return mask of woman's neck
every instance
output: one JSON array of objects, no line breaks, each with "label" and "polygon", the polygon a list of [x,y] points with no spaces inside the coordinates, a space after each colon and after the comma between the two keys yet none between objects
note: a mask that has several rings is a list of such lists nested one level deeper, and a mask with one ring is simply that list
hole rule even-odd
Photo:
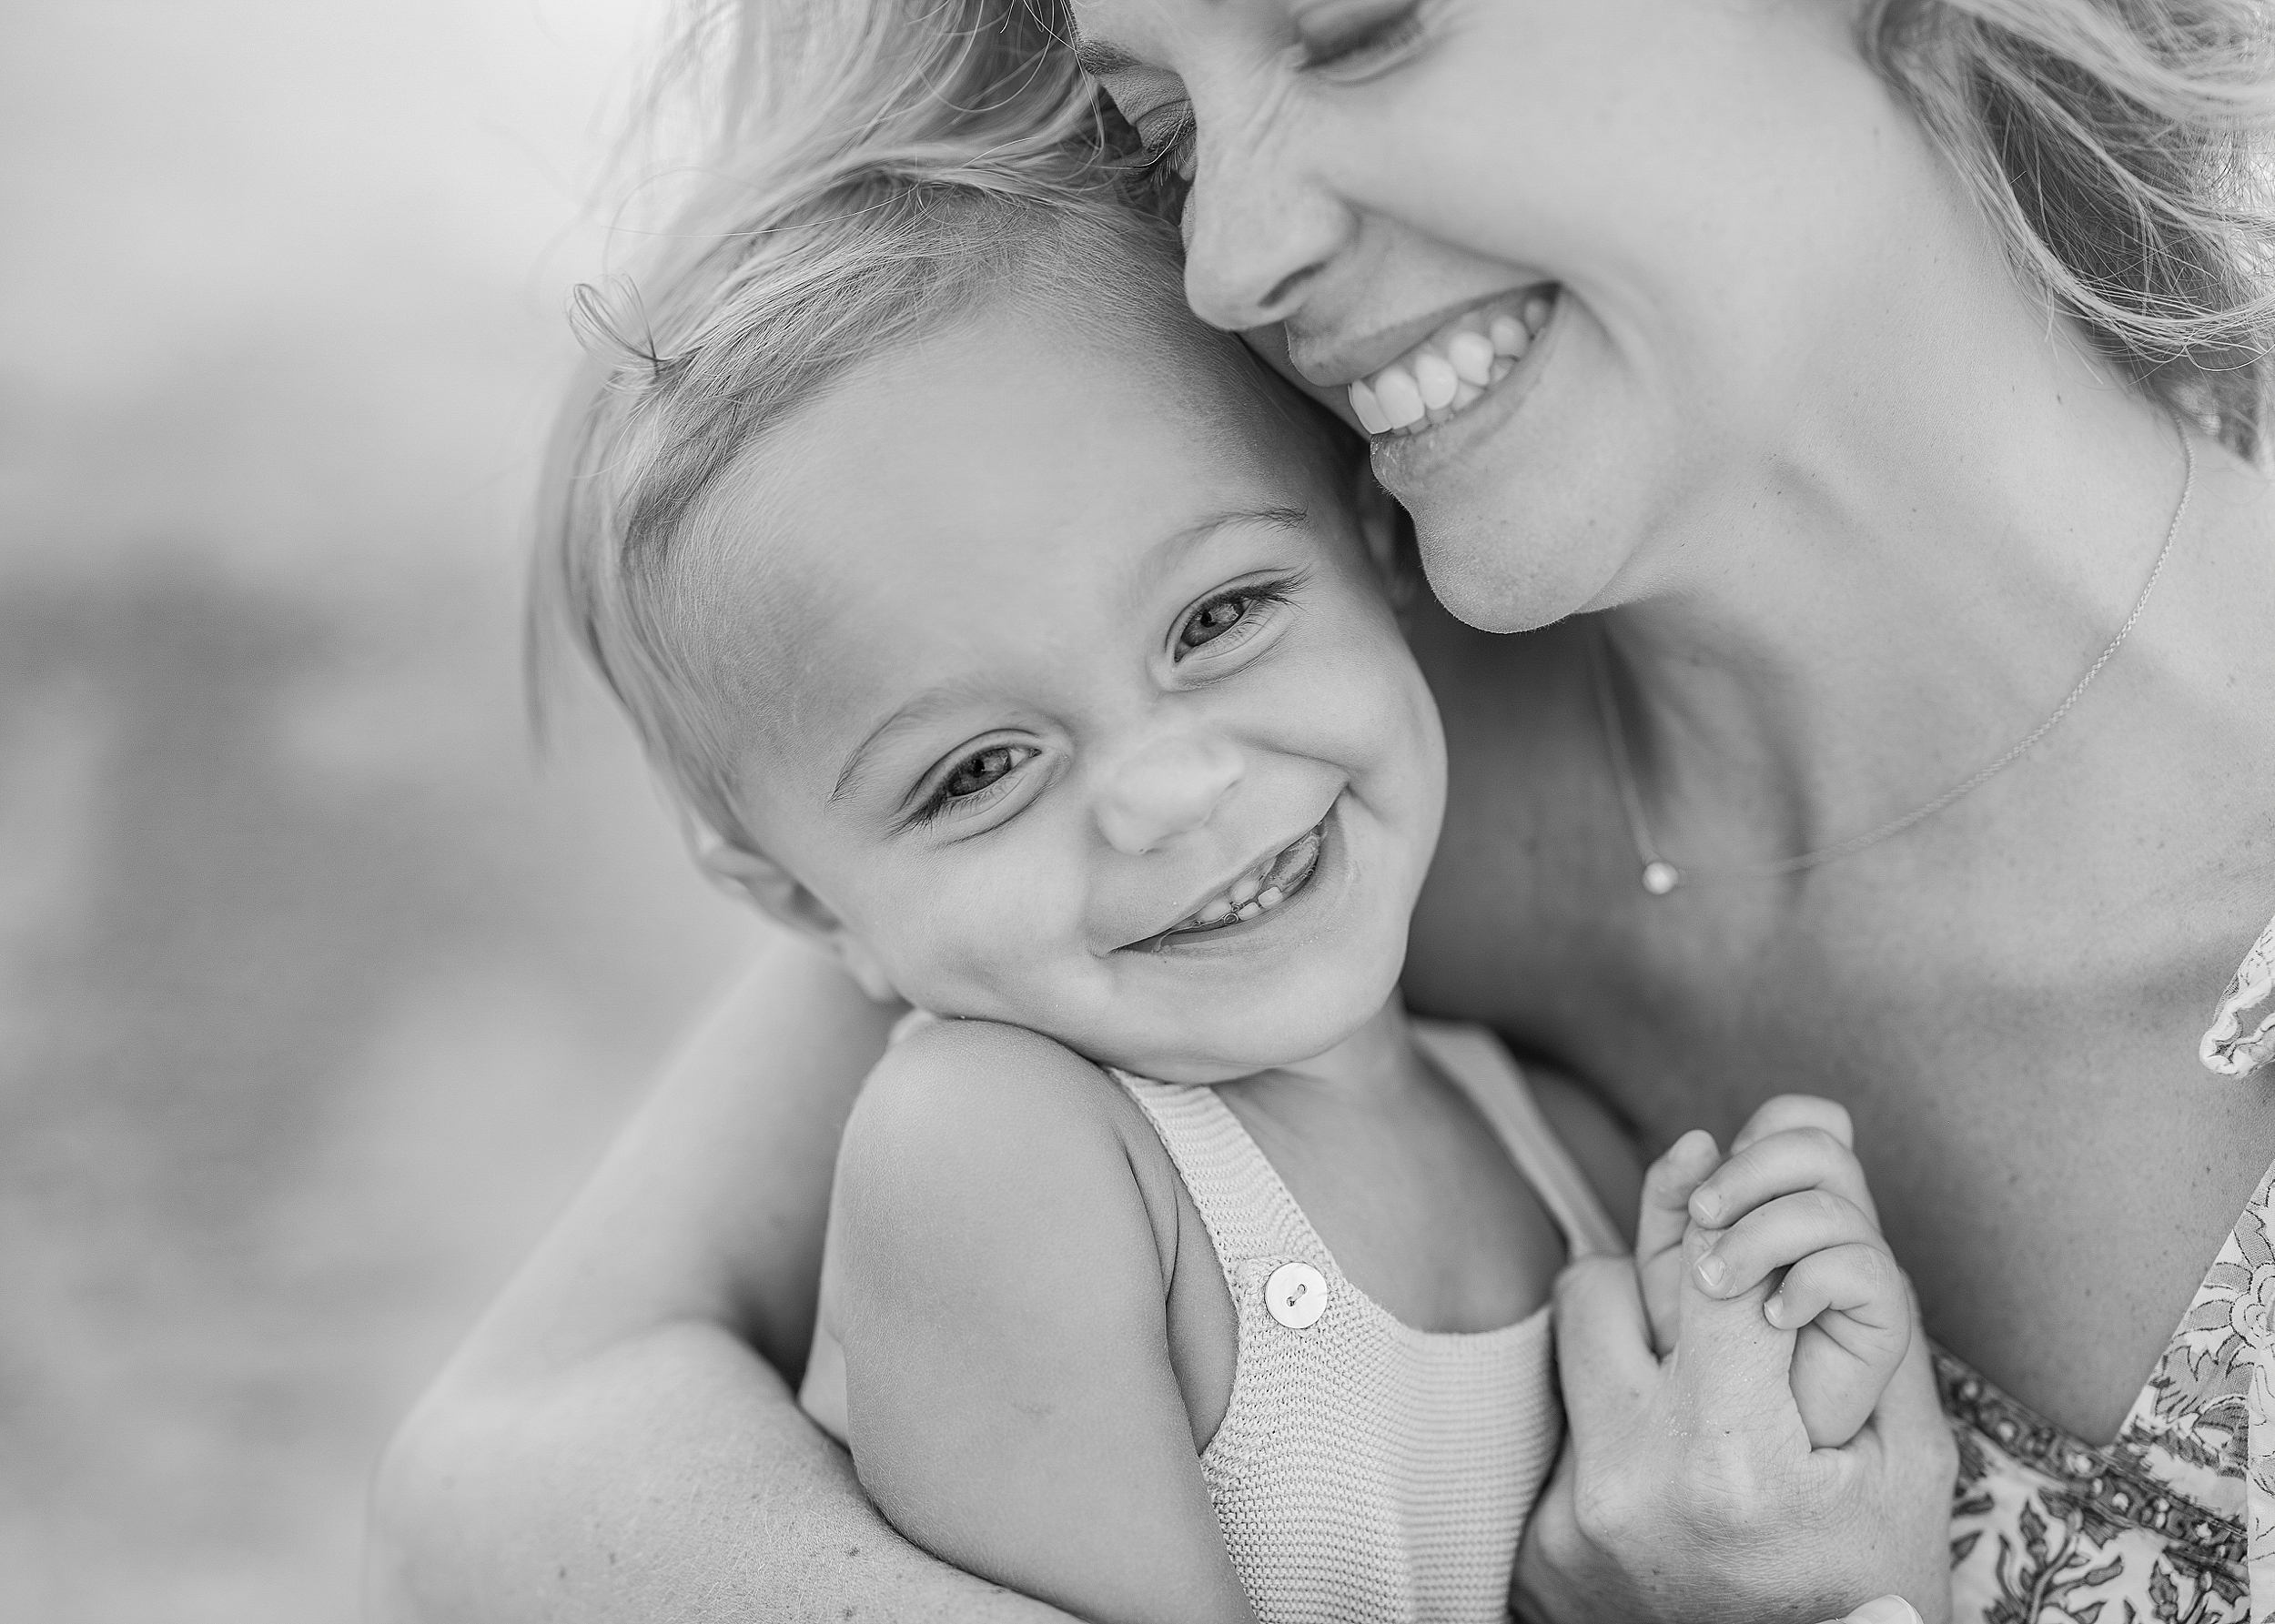
[{"label": "woman's neck", "polygon": [[[1805,403],[1777,429],[1776,450],[1705,494],[1676,535],[1642,555],[1645,583],[1619,590],[1609,622],[1633,755],[1665,847],[1703,862],[1760,863],[1831,843],[1909,810],[1994,760],[2048,717],[2128,615],[2158,556],[2182,490],[2184,455],[2173,420],[2117,379],[2069,333],[2030,319],[2027,300],[1983,300],[1979,292],[1940,328],[1885,332],[1876,356],[1868,335],[1796,398]],[[2135,639],[2149,644],[2177,630],[2145,617]],[[2199,458],[2222,455],[2199,439]],[[2184,524],[2174,552],[2191,545]]]}]

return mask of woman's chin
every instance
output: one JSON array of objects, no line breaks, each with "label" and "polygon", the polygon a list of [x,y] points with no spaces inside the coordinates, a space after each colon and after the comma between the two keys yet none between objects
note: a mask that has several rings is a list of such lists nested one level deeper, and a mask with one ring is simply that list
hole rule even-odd
[{"label": "woman's chin", "polygon": [[1614,556],[1617,536],[1586,526],[1566,532],[1553,523],[1511,523],[1491,509],[1482,513],[1457,503],[1423,505],[1415,511],[1416,536],[1424,574],[1433,594],[1453,617],[1478,630],[1505,634],[1536,630],[1593,608],[1624,560],[1623,550]]}]

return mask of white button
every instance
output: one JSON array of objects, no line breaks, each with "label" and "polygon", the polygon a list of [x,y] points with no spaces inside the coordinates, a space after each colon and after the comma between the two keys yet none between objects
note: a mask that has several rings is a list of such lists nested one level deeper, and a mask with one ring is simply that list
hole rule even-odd
[{"label": "white button", "polygon": [[1278,1323],[1294,1329],[1306,1329],[1316,1324],[1325,1312],[1328,1302],[1327,1282],[1319,1270],[1303,1262],[1290,1262],[1280,1266],[1269,1276],[1265,1288],[1268,1309]]}]

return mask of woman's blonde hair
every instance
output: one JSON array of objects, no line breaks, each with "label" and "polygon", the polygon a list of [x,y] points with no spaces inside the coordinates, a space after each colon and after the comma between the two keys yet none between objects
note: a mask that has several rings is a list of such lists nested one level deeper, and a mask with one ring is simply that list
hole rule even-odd
[{"label": "woman's blonde hair", "polygon": [[1152,321],[1182,309],[1175,232],[1132,204],[1117,133],[1101,121],[1091,87],[1056,43],[1050,18],[1021,0],[789,0],[769,5],[710,5],[697,13],[685,58],[723,76],[709,158],[697,166],[637,277],[576,290],[571,315],[591,358],[562,414],[546,476],[531,594],[532,695],[542,696],[549,648],[564,634],[600,672],[684,807],[719,837],[747,847],[732,753],[721,726],[724,677],[689,651],[712,572],[688,568],[692,518],[726,469],[852,365],[892,351],[995,298],[1042,296],[1097,319]]},{"label": "woman's blonde hair", "polygon": [[2256,459],[2266,450],[2275,347],[2275,7],[2266,0],[1866,0],[1862,34],[1868,58],[1907,102],[1973,192],[2018,270],[2152,397],[2210,428],[2235,451]]}]

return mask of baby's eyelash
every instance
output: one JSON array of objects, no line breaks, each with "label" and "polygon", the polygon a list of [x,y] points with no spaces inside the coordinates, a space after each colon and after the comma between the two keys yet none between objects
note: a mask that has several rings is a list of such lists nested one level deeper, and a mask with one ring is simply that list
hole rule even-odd
[{"label": "baby's eyelash", "polygon": [[[911,825],[922,827],[935,822],[952,805],[978,805],[1001,795],[1023,769],[1041,752],[1031,745],[1005,743],[986,746],[960,755],[936,787],[910,815]],[[1015,762],[992,782],[976,790],[959,794],[951,793],[950,788],[958,772],[972,762],[997,751],[1024,752],[1024,759]]]},{"label": "baby's eyelash", "polygon": [[[1176,636],[1180,643],[1186,630],[1210,609],[1221,603],[1239,601],[1251,606],[1246,613],[1218,635],[1228,636],[1252,619],[1256,607],[1290,603],[1302,579],[1297,575],[1251,583],[1215,593],[1197,605],[1178,623]],[[1182,650],[1179,658],[1214,649],[1219,639],[1215,638]]]}]

